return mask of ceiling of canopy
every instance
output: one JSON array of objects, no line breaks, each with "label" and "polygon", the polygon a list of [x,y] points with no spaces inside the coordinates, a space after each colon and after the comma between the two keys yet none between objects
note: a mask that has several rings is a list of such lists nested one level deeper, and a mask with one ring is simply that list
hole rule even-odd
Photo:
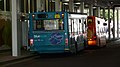
[{"label": "ceiling of canopy", "polygon": [[[111,8],[115,6],[120,6],[120,0],[74,0],[74,3],[77,5],[79,5],[80,2],[84,2],[85,4],[86,5],[93,4],[93,6],[98,6],[102,8],[103,6],[103,8],[106,7],[110,6]],[[69,0],[62,0],[62,2],[69,2]]]}]

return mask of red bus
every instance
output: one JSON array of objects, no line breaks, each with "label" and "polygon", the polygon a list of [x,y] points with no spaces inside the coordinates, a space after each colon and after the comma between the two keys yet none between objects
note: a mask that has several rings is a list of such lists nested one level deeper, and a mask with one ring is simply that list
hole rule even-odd
[{"label": "red bus", "polygon": [[106,31],[107,27],[107,22],[106,24],[104,19],[93,16],[88,16],[87,19],[87,42],[88,46],[100,46],[98,47],[106,46],[106,33],[107,35]]}]

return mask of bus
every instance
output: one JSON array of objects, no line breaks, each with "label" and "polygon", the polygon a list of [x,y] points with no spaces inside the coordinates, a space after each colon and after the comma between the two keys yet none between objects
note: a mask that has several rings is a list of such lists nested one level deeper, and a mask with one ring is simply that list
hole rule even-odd
[{"label": "bus", "polygon": [[75,53],[79,51],[84,49],[84,43],[85,39],[83,35],[83,31],[85,31],[85,24],[83,23],[86,19],[87,18],[87,14],[79,13],[62,12],[37,12],[33,13],[30,13],[29,16],[29,27],[28,38],[29,43],[27,47],[27,49],[28,49],[33,52],[42,53],[63,53],[68,52]]},{"label": "bus", "polygon": [[108,26],[107,28],[107,22],[106,24],[104,19],[93,16],[88,16],[87,19],[87,42],[88,46],[96,46],[101,47],[106,46],[106,38],[107,30]]}]

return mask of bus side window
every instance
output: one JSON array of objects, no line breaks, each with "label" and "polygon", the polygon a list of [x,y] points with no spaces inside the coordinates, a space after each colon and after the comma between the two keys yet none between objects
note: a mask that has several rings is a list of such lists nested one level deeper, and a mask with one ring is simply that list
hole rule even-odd
[{"label": "bus side window", "polygon": [[97,21],[98,24],[100,24],[100,21]]}]

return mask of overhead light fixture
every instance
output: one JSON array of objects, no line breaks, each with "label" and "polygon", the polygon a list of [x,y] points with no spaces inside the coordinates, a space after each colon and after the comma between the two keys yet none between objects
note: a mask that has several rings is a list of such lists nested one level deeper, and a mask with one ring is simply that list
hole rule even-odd
[{"label": "overhead light fixture", "polygon": [[63,3],[64,5],[68,5],[68,3]]},{"label": "overhead light fixture", "polygon": [[113,4],[113,1],[109,2],[112,4]]},{"label": "overhead light fixture", "polygon": [[87,3],[85,6],[86,7],[88,7]]},{"label": "overhead light fixture", "polygon": [[94,10],[96,7],[93,7]]},{"label": "overhead light fixture", "polygon": [[74,4],[76,4],[78,5],[82,4],[78,2]]},{"label": "overhead light fixture", "polygon": [[64,1],[68,1],[70,0],[66,0]]}]

